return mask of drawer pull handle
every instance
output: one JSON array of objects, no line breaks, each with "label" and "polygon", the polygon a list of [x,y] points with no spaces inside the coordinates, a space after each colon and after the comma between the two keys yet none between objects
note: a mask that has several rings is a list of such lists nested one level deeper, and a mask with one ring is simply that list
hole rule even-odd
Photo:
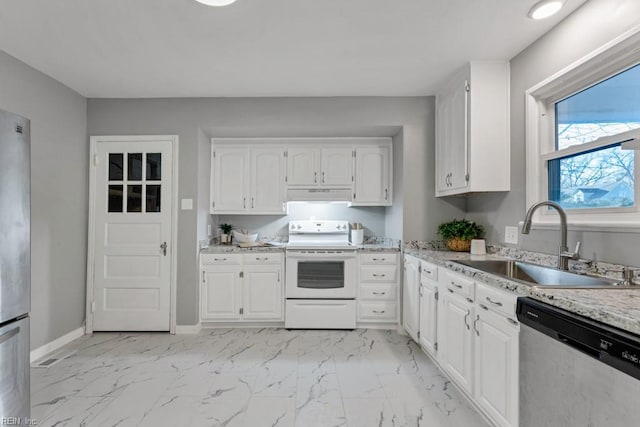
[{"label": "drawer pull handle", "polygon": [[385,312],[385,310],[373,310],[373,313],[378,314],[384,314]]},{"label": "drawer pull handle", "polygon": [[429,275],[432,275],[432,271],[424,269],[423,271]]},{"label": "drawer pull handle", "polygon": [[450,293],[454,293],[454,291],[452,289],[448,288],[447,289]]},{"label": "drawer pull handle", "polygon": [[259,261],[265,261],[269,259],[268,257],[256,257],[255,259]]},{"label": "drawer pull handle", "polygon": [[514,325],[518,325],[519,323],[515,320],[510,318],[506,318],[508,322],[509,322]]},{"label": "drawer pull handle", "polygon": [[490,297],[486,297],[486,299],[488,302],[497,306],[500,307],[503,305],[501,302],[497,302],[490,299]]},{"label": "drawer pull handle", "polygon": [[463,287],[462,285],[457,284],[453,281],[451,281],[451,285],[452,285],[460,289],[464,288]]},{"label": "drawer pull handle", "polygon": [[214,258],[214,261],[227,261],[227,258]]},{"label": "drawer pull handle", "polygon": [[373,274],[373,277],[384,277],[387,275],[385,274]]},{"label": "drawer pull handle", "polygon": [[375,292],[374,290],[373,295],[386,295],[386,292]]},{"label": "drawer pull handle", "polygon": [[385,258],[373,258],[373,261],[384,261],[387,259]]}]

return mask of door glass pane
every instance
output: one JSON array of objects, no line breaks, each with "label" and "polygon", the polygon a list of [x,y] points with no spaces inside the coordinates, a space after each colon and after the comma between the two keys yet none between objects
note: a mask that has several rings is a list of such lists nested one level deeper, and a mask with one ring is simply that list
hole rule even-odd
[{"label": "door glass pane", "polygon": [[161,185],[146,185],[146,212],[161,212]]},{"label": "door glass pane", "polygon": [[142,179],[142,153],[128,153],[128,180],[141,181]]},{"label": "door glass pane", "polygon": [[311,289],[331,289],[344,288],[344,261],[298,261],[298,280],[297,287]]},{"label": "door glass pane", "polygon": [[621,150],[620,143],[612,146],[555,159],[548,162],[549,186],[549,199],[557,202],[566,209],[630,207],[634,205],[634,150]]},{"label": "door glass pane", "polygon": [[161,153],[147,153],[146,158],[146,180],[161,180]]},{"label": "door glass pane", "polygon": [[110,181],[114,181],[123,180],[123,153],[109,153],[109,167],[108,176]]},{"label": "door glass pane", "polygon": [[123,212],[123,185],[108,185],[108,212]]},{"label": "door glass pane", "polygon": [[127,185],[127,212],[142,212],[142,185]]}]

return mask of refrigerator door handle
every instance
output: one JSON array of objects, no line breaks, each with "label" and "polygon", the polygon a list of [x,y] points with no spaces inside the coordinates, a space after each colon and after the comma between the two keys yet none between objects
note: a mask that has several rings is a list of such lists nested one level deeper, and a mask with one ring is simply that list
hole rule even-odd
[{"label": "refrigerator door handle", "polygon": [[20,327],[17,327],[13,329],[0,336],[0,344],[4,343],[4,342],[9,340],[12,337],[16,335],[20,332]]}]

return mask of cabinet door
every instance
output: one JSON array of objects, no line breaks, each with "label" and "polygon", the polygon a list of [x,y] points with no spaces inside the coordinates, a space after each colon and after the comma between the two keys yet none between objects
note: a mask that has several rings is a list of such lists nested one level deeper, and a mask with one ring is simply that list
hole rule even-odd
[{"label": "cabinet door", "polygon": [[468,101],[467,80],[463,80],[458,82],[454,85],[450,100],[450,121],[448,135],[449,139],[448,144],[448,166],[450,175],[448,191],[456,191],[456,192],[467,187],[468,157],[467,136],[468,138]]},{"label": "cabinet door", "polygon": [[287,150],[287,186],[315,186],[319,184],[319,177],[318,175],[320,150],[312,147],[289,147]]},{"label": "cabinet door", "polygon": [[419,269],[420,261],[411,257],[405,257],[403,289],[403,325],[408,334],[418,343],[419,337],[419,278],[420,276]]},{"label": "cabinet door", "polygon": [[476,332],[475,347],[475,398],[478,403],[490,416],[498,426],[518,426],[519,360],[518,340],[519,332],[518,324],[512,324],[504,317],[492,312],[479,309],[474,326]]},{"label": "cabinet door", "polygon": [[426,282],[421,285],[420,292],[420,308],[419,312],[420,324],[420,344],[426,351],[435,356],[437,351],[437,288],[433,283]]},{"label": "cabinet door", "polygon": [[246,320],[283,320],[283,311],[282,270],[280,265],[256,265],[254,266],[245,266],[244,277],[243,318]]},{"label": "cabinet door", "polygon": [[472,394],[473,344],[473,336],[470,325],[473,321],[473,305],[461,298],[444,291],[442,296],[443,304],[443,312],[440,318],[442,322],[442,330],[446,340],[440,342],[439,350],[442,354],[443,367],[455,382],[468,393]]},{"label": "cabinet door", "polygon": [[353,151],[352,147],[341,147],[339,148],[323,148],[321,151],[321,169],[320,184],[324,186],[345,186],[350,187],[353,182]]},{"label": "cabinet door", "polygon": [[248,151],[246,147],[241,148],[225,147],[214,147],[213,154],[212,180],[211,184],[212,194],[212,213],[238,212],[247,210],[247,196],[249,172],[248,167]]},{"label": "cabinet door", "polygon": [[436,183],[436,193],[446,193],[449,189],[449,174],[451,169],[449,166],[449,146],[448,142],[450,138],[449,134],[451,130],[451,95],[446,92],[437,95],[436,104],[436,166],[435,164],[436,175],[435,179]]},{"label": "cabinet door", "polygon": [[284,205],[284,150],[280,147],[258,147],[250,149],[250,200],[246,202],[251,213],[272,213],[277,214],[285,212]]},{"label": "cabinet door", "polygon": [[359,147],[355,149],[355,181],[353,205],[370,205],[374,206],[391,205],[392,199],[390,181],[390,158],[391,156],[390,147],[386,146],[384,147]]},{"label": "cabinet door", "polygon": [[240,276],[241,266],[237,265],[235,266],[220,266],[204,268],[201,272],[202,277],[201,308],[201,316],[202,320],[239,320],[242,295],[242,280]]}]

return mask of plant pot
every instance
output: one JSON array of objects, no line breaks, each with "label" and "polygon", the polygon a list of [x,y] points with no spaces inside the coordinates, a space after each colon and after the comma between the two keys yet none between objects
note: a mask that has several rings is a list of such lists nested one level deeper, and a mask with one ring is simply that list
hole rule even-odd
[{"label": "plant pot", "polygon": [[468,252],[470,251],[471,241],[469,240],[465,240],[455,237],[457,238],[448,239],[446,242],[447,247],[451,250],[453,251],[460,252]]},{"label": "plant pot", "polygon": [[224,245],[230,244],[231,243],[230,236],[229,234],[220,233],[220,243]]}]

